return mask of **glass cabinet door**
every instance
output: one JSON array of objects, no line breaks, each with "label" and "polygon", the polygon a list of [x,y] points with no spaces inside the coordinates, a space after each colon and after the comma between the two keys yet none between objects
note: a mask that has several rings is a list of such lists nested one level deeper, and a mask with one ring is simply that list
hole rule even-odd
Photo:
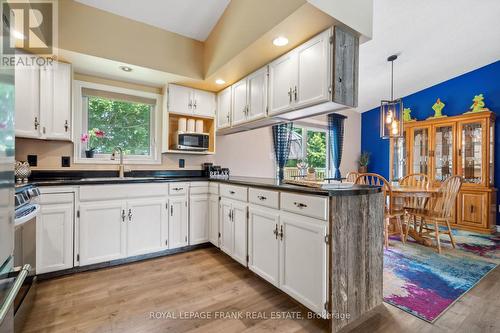
[{"label": "glass cabinet door", "polygon": [[479,184],[483,182],[482,176],[483,164],[483,151],[482,146],[484,130],[484,125],[482,121],[466,123],[461,124],[459,136],[460,135],[461,140],[460,149],[460,164],[461,164],[459,172],[463,177],[465,183]]},{"label": "glass cabinet door", "polygon": [[429,168],[429,130],[428,126],[423,128],[412,128],[412,139],[411,150],[412,158],[411,173],[419,173],[428,174]]},{"label": "glass cabinet door", "polygon": [[433,180],[441,182],[453,175],[454,159],[453,153],[454,129],[454,124],[444,124],[442,125],[438,125],[433,128],[433,154],[434,158],[433,169]]},{"label": "glass cabinet door", "polygon": [[407,156],[406,137],[406,131],[403,132],[403,137],[393,139],[393,168],[394,172],[393,177],[394,180],[398,180],[406,175],[406,160]]},{"label": "glass cabinet door", "polygon": [[494,163],[494,150],[495,141],[494,143],[495,137],[494,122],[490,122],[490,131],[489,135],[490,137],[489,162],[489,175],[490,185],[493,186],[494,184],[494,174],[495,170]]}]

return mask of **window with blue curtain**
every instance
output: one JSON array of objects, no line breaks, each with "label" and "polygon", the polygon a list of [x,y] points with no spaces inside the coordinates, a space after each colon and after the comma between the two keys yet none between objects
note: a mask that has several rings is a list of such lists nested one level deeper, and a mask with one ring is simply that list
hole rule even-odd
[{"label": "window with blue curtain", "polygon": [[341,179],[340,165],[342,158],[343,149],[344,133],[344,121],[347,117],[343,115],[334,113],[328,115],[328,135],[330,142],[331,166],[333,178]]},{"label": "window with blue curtain", "polygon": [[275,156],[277,167],[277,177],[280,181],[284,179],[284,168],[288,159],[289,155],[291,142],[292,134],[293,123],[288,123],[275,125],[272,127],[273,137],[273,144]]}]

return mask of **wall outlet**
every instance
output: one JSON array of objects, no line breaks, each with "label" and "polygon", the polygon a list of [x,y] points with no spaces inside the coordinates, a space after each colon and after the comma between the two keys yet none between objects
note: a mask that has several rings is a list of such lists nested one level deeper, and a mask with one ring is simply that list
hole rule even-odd
[{"label": "wall outlet", "polygon": [[185,160],[183,159],[179,159],[179,168],[185,168]]},{"label": "wall outlet", "polygon": [[27,160],[30,166],[35,167],[37,166],[37,155],[27,155]]},{"label": "wall outlet", "polygon": [[62,156],[61,159],[61,167],[70,167],[70,156]]}]

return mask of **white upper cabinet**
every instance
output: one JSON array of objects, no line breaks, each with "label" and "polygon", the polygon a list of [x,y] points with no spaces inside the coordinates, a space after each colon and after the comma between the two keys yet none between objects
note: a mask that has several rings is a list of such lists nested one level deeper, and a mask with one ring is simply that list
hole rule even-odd
[{"label": "white upper cabinet", "polygon": [[231,93],[232,87],[228,87],[217,94],[217,129],[225,128],[230,126],[231,114]]},{"label": "white upper cabinet", "polygon": [[42,116],[42,134],[46,139],[55,140],[71,140],[71,65],[63,63],[54,63],[53,66],[41,68],[40,73],[40,112]]},{"label": "white upper cabinet", "polygon": [[272,62],[269,66],[269,95],[270,101],[269,114],[278,114],[295,109],[304,107],[329,101],[330,97],[331,81],[332,74],[331,65],[331,60],[332,48],[330,43],[331,29],[328,29],[290,52]]},{"label": "white upper cabinet", "polygon": [[252,120],[262,118],[266,116],[267,112],[267,102],[268,74],[267,66],[249,75],[247,79],[248,102],[247,116],[247,120]]},{"label": "white upper cabinet", "polygon": [[232,118],[232,125],[236,125],[242,123],[246,121],[247,107],[248,109],[247,98],[247,80],[243,79],[232,86],[232,95],[233,93],[232,102],[232,111],[233,109]]},{"label": "white upper cabinet", "polygon": [[269,115],[285,112],[293,109],[293,89],[297,84],[297,57],[295,52],[293,50],[269,64]]},{"label": "white upper cabinet", "polygon": [[331,65],[330,29],[319,35],[300,46],[296,50],[298,73],[297,85],[293,87],[295,108],[303,107],[328,101],[330,98]]},{"label": "white upper cabinet", "polygon": [[20,137],[33,138],[56,140],[71,140],[71,65],[64,63],[54,62],[53,65],[41,68],[16,68],[15,87],[16,85],[16,136]]},{"label": "white upper cabinet", "polygon": [[170,112],[195,116],[206,117],[214,117],[216,106],[215,93],[195,89],[172,84],[170,84],[168,88],[168,111]]},{"label": "white upper cabinet", "polygon": [[16,110],[15,115],[15,135],[19,137],[32,138],[41,138],[40,111],[40,74],[38,68],[16,67],[15,72],[15,106]]}]

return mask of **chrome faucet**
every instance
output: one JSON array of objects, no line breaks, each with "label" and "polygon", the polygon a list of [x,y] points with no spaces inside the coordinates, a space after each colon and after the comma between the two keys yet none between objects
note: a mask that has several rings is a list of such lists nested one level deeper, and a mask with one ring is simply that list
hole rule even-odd
[{"label": "chrome faucet", "polygon": [[119,178],[124,178],[124,173],[123,154],[123,149],[120,147],[118,146],[114,148],[111,156],[111,160],[115,160],[115,155],[117,150],[120,154],[120,158],[119,173]]}]

